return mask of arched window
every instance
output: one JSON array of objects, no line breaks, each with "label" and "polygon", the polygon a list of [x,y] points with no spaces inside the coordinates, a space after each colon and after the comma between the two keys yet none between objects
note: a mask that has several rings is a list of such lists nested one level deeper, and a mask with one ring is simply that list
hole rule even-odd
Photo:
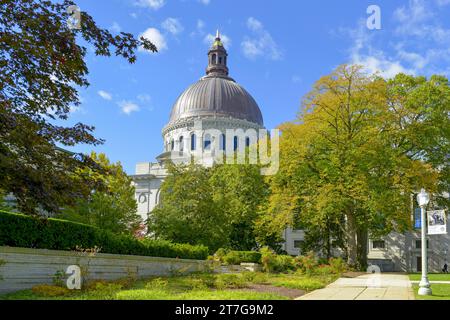
[{"label": "arched window", "polygon": [[204,137],[204,150],[210,150],[211,148],[211,136],[208,134],[207,133]]},{"label": "arched window", "polygon": [[225,55],[224,60],[224,65],[227,65],[227,58]]},{"label": "arched window", "polygon": [[184,150],[184,143],[183,136],[180,136],[179,141],[179,149],[182,153]]},{"label": "arched window", "polygon": [[248,147],[250,146],[250,138],[248,137],[246,137],[245,143],[247,148]]},{"label": "arched window", "polygon": [[191,136],[191,149],[192,151],[196,150],[196,136],[197,135],[193,134]]},{"label": "arched window", "polygon": [[219,145],[220,150],[225,150],[226,148],[226,141],[225,134],[222,134],[221,133],[219,142],[220,146]]},{"label": "arched window", "polygon": [[222,64],[222,57],[219,57],[219,64]]},{"label": "arched window", "polygon": [[216,60],[216,54],[213,54],[212,57],[212,61],[211,62],[212,64],[216,64],[217,63]]},{"label": "arched window", "polygon": [[236,135],[234,138],[234,150],[235,152],[238,148],[238,138]]},{"label": "arched window", "polygon": [[175,144],[173,138],[170,143],[170,150],[173,151],[174,149]]}]

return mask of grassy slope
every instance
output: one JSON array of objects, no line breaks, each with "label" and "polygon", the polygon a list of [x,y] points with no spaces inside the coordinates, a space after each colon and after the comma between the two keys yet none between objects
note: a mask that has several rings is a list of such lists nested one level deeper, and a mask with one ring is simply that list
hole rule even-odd
[{"label": "grassy slope", "polygon": [[337,277],[332,275],[317,275],[311,276],[291,274],[285,274],[269,275],[261,273],[246,273],[239,275],[222,275],[200,274],[185,276],[155,278],[139,281],[126,285],[120,282],[108,283],[98,283],[93,285],[87,290],[75,292],[70,292],[62,296],[48,296],[43,292],[37,293],[30,290],[26,290],[0,297],[0,299],[23,300],[47,299],[92,300],[191,300],[205,299],[210,300],[283,300],[289,298],[280,294],[244,290],[248,284],[268,284],[276,286],[309,291],[321,288],[334,281]]}]

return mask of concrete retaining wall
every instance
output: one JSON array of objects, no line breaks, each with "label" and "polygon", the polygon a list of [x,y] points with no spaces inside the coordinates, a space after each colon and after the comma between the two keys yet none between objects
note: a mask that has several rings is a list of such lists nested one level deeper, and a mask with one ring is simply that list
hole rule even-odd
[{"label": "concrete retaining wall", "polygon": [[[187,273],[208,270],[208,261],[139,256],[104,254],[99,253],[94,255],[78,252],[8,247],[0,247],[0,294],[27,289],[39,284],[52,284],[56,274],[64,273],[68,266],[77,265],[82,269],[83,281],[90,280],[112,280],[129,277],[143,278],[158,275],[168,275],[176,273]],[[64,282],[67,276],[63,277]]]}]

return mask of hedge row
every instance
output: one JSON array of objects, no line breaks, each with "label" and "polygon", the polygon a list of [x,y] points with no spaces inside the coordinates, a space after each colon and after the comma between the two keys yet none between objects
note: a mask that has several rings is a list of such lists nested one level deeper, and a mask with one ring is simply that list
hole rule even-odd
[{"label": "hedge row", "polygon": [[159,240],[139,240],[130,236],[118,235],[99,229],[95,227],[74,222],[50,218],[51,219],[41,219],[20,214],[0,212],[0,246],[4,246],[34,248],[60,250],[76,250],[77,248],[90,249],[95,247],[99,247],[101,253],[162,257],[205,260],[208,255],[208,248],[204,246],[195,246],[187,244],[178,244],[167,241]]},{"label": "hedge row", "polygon": [[254,251],[236,251],[224,249],[219,249],[215,254],[218,259],[223,262],[230,265],[237,265],[241,263],[261,263],[261,253]]}]

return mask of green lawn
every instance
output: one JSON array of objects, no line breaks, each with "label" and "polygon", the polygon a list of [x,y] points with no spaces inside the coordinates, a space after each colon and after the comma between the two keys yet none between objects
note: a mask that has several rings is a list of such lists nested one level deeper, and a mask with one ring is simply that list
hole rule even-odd
[{"label": "green lawn", "polygon": [[3,296],[0,299],[13,300],[41,300],[45,299],[68,300],[204,300],[284,300],[293,298],[283,294],[283,290],[275,290],[267,292],[248,287],[252,285],[268,285],[263,288],[285,288],[309,291],[321,288],[337,279],[339,275],[314,275],[310,276],[295,274],[273,274],[247,272],[240,274],[195,274],[186,276],[156,277],[145,280],[135,281],[126,280],[111,282],[100,281],[89,284],[87,288],[80,291],[69,291],[60,287],[48,286],[36,287],[32,290],[25,290]]},{"label": "green lawn", "polygon": [[[413,284],[413,289],[416,299],[421,300],[450,300],[450,284],[431,284],[432,294],[431,296],[419,296],[418,291],[419,287],[418,284]],[[450,274],[428,274],[429,281],[450,281]],[[421,273],[415,273],[413,274],[409,274],[410,279],[413,281],[420,281],[421,277]]]},{"label": "green lawn", "polygon": [[431,287],[432,291],[432,295],[430,296],[420,296],[418,295],[418,291],[419,287],[418,284],[413,284],[413,288],[415,295],[416,299],[421,300],[450,300],[450,284],[432,284]]},{"label": "green lawn", "polygon": [[[440,274],[429,273],[428,276],[429,281],[450,281],[450,274],[446,274],[438,273]],[[412,273],[414,274],[409,274],[410,279],[413,281],[420,281],[421,277],[421,273]]]}]

